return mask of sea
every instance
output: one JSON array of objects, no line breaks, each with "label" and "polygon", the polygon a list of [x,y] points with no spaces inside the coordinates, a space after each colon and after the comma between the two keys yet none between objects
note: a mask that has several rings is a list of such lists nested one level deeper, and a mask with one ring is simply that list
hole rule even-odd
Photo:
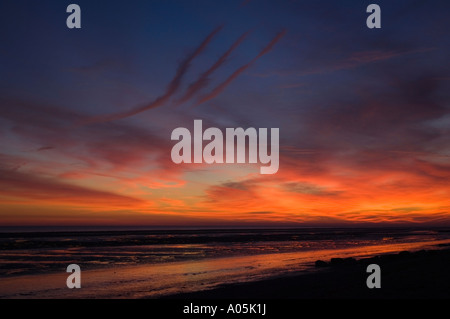
[{"label": "sea", "polygon": [[[0,232],[0,298],[157,298],[175,294],[212,289],[222,285],[296,275],[318,271],[314,266],[316,260],[328,261],[332,258],[362,258],[405,251],[412,251],[449,248],[450,244],[450,228],[299,228],[269,229],[200,229],[196,228],[170,229],[150,229],[143,227],[44,227],[1,227]],[[67,266],[76,263],[81,269],[82,289],[68,289],[66,283],[68,275]]]}]

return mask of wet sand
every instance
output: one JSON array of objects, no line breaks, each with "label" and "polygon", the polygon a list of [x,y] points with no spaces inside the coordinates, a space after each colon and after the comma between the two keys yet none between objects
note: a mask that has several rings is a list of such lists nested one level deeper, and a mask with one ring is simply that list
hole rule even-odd
[{"label": "wet sand", "polygon": [[[309,273],[249,283],[226,285],[209,291],[205,291],[174,295],[170,296],[171,299],[304,299],[396,299],[410,299],[414,298],[423,299],[450,298],[450,249],[411,252],[404,252],[357,260],[353,259],[334,259],[333,262],[327,261],[317,263],[320,267]],[[369,289],[366,284],[366,279],[370,274],[366,272],[367,266],[373,263],[378,264],[381,269],[381,289]]]},{"label": "wet sand", "polygon": [[[82,289],[67,289],[65,280],[69,274],[63,269],[56,273],[0,277],[0,298],[77,299],[114,299],[163,298],[188,300],[193,299],[260,299],[363,298],[450,298],[450,250],[417,250],[427,246],[437,248],[448,248],[448,239],[437,243],[411,243],[360,247],[337,250],[308,251],[304,252],[238,256],[156,264],[142,264],[134,266],[123,266],[119,265],[101,269],[82,270]],[[381,265],[381,289],[368,289],[366,285],[367,275],[366,266],[373,263]],[[405,249],[416,252],[398,252]]]}]

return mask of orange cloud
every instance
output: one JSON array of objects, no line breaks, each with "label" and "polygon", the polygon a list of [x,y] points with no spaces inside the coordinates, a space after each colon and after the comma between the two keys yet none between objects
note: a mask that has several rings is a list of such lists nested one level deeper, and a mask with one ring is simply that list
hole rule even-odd
[{"label": "orange cloud", "polygon": [[0,181],[0,193],[2,197],[23,199],[26,201],[50,203],[54,204],[63,203],[69,204],[74,206],[89,207],[107,206],[111,207],[120,208],[142,205],[146,202],[140,199],[104,191],[97,190],[62,182],[54,179],[41,177],[36,175],[10,170],[0,169],[0,173],[2,177]]}]

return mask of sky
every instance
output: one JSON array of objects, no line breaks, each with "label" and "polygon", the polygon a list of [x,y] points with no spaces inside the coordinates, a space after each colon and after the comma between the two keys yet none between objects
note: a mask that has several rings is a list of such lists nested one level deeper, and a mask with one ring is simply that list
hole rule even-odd
[{"label": "sky", "polygon": [[[197,1],[54,1],[2,0],[0,9],[0,226],[99,225],[180,226],[328,226],[383,225],[450,225],[450,37],[449,2],[433,0],[345,1],[261,0]],[[171,159],[171,132],[179,126],[192,130],[195,119],[202,120],[204,128],[279,128],[279,171],[272,175],[260,175],[260,164],[174,164]],[[368,29],[366,7],[373,2],[381,7],[381,29]],[[81,7],[81,29],[68,29],[66,8],[73,2]]]}]

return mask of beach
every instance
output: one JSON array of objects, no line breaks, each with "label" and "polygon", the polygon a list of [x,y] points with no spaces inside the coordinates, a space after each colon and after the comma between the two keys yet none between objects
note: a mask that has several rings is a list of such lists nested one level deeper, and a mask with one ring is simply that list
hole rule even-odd
[{"label": "beach", "polygon": [[[432,251],[404,252],[359,260],[345,261],[341,264],[330,265],[319,270],[292,276],[255,282],[223,286],[213,290],[168,296],[172,299],[260,299],[341,299],[450,299],[450,249]],[[369,289],[366,284],[366,279],[370,274],[366,272],[367,265],[377,263],[381,269],[381,288]]]},{"label": "beach", "polygon": [[[245,299],[260,298],[264,299],[321,298],[448,298],[449,282],[447,272],[450,266],[449,233],[447,229],[274,229],[259,230],[119,231],[2,233],[0,237],[1,252],[0,299],[7,299],[187,299],[222,298]],[[378,264],[381,268],[381,289],[367,289],[367,264]],[[74,263],[81,267],[81,289],[68,289],[66,285],[68,274],[65,267]]]}]

